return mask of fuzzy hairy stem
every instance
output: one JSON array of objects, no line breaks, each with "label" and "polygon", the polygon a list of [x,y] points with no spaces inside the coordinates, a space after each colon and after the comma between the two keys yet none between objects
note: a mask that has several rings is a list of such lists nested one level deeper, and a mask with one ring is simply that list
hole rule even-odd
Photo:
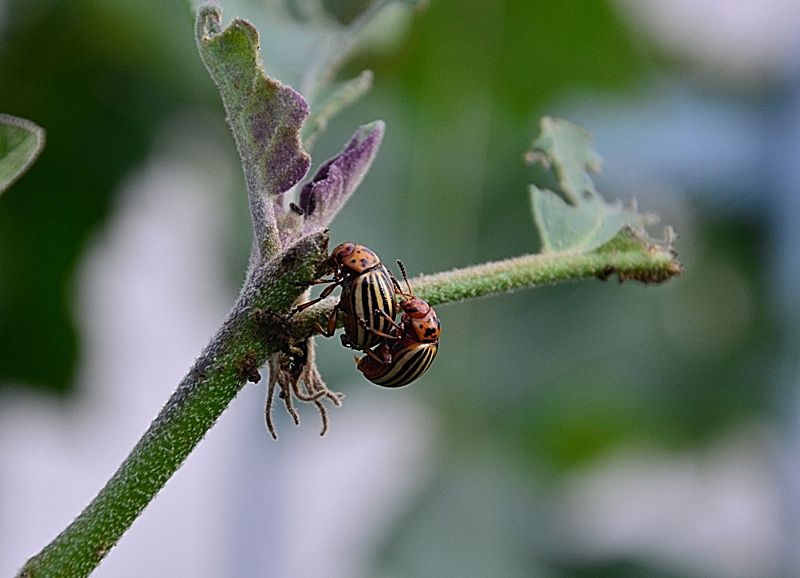
[{"label": "fuzzy hairy stem", "polygon": [[31,558],[19,573],[20,578],[88,576],[180,466],[248,380],[258,382],[258,370],[271,354],[281,351],[291,343],[279,316],[257,312],[287,312],[305,288],[304,284],[315,277],[317,269],[327,256],[327,232],[304,237],[278,258],[254,269],[231,313],[132,451],[100,493],[69,526],[38,554]]},{"label": "fuzzy hairy stem", "polygon": [[[547,284],[590,278],[597,278],[605,280],[614,275],[621,281],[633,280],[649,284],[663,282],[681,274],[682,266],[671,249],[654,245],[649,247],[607,252],[575,253],[556,252],[535,254],[493,262],[431,275],[424,275],[410,280],[414,293],[434,306],[454,302],[500,294]],[[297,316],[291,332],[298,337],[312,333],[315,322],[324,326],[338,300],[331,296]]]},{"label": "fuzzy hairy stem", "polygon": [[[317,273],[327,254],[327,232],[304,237],[279,258],[254,269],[233,311],[134,449],[108,483],[73,523],[38,554],[29,560],[18,577],[87,577],[178,468],[246,382],[258,380],[258,370],[272,353],[289,350],[314,332],[312,324],[326,321],[337,300],[328,298],[296,316],[288,323],[275,313],[287,312]],[[646,283],[660,283],[680,274],[682,269],[671,248],[658,245],[642,246],[625,245],[620,249],[582,253],[549,253],[524,256],[412,279],[414,292],[432,304],[437,305],[509,292],[524,288],[592,277],[604,280],[616,274],[620,280],[635,280]]]}]

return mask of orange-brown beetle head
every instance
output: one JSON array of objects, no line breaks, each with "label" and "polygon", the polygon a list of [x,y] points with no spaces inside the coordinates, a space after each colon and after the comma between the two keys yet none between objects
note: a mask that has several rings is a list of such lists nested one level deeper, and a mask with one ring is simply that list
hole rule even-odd
[{"label": "orange-brown beetle head", "polygon": [[430,305],[427,302],[420,298],[410,294],[401,294],[398,305],[408,317],[415,318],[424,318],[432,309]]},{"label": "orange-brown beetle head", "polygon": [[330,259],[331,263],[346,272],[357,274],[363,273],[381,264],[379,257],[370,249],[363,245],[347,242],[339,245],[333,249]]},{"label": "orange-brown beetle head", "polygon": [[413,296],[403,296],[398,303],[403,312],[402,324],[411,330],[419,342],[438,342],[441,332],[439,319],[435,311],[427,302],[420,298]]}]

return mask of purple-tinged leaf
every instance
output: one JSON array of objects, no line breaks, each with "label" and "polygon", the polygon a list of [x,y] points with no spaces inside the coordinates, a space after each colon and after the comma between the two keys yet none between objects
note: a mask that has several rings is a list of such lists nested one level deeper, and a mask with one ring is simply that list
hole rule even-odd
[{"label": "purple-tinged leaf", "polygon": [[301,95],[289,87],[267,76],[260,57],[258,32],[249,21],[234,19],[224,30],[221,26],[221,15],[218,7],[206,6],[199,11],[196,26],[196,39],[201,58],[220,92],[234,138],[243,164],[258,245],[262,257],[268,257],[280,248],[280,243],[274,202],[280,199],[280,195],[299,182],[308,170],[310,159],[302,145],[300,135],[301,126],[308,113],[308,105]]},{"label": "purple-tinged leaf", "polygon": [[384,131],[384,124],[381,120],[359,127],[345,147],[338,155],[327,161],[320,167],[312,180],[304,185],[300,193],[299,206],[303,213],[302,235],[325,229],[359,185],[371,165],[381,143]]}]

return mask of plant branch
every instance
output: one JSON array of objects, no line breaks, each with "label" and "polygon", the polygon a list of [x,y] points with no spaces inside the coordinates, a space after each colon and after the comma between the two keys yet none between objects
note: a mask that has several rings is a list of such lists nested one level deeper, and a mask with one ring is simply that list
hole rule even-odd
[{"label": "plant branch", "polygon": [[[290,414],[297,419],[292,398],[315,404],[323,417],[323,434],[327,425],[327,414],[320,401],[324,397],[338,405],[339,396],[325,387],[313,362],[313,345],[307,341],[314,332],[314,322],[324,325],[337,301],[331,297],[288,320],[286,314],[318,274],[327,257],[327,230],[323,230],[356,188],[375,156],[383,134],[382,122],[361,127],[341,153],[324,164],[300,193],[300,204],[287,213],[282,197],[304,177],[311,161],[301,142],[301,127],[308,114],[308,103],[296,91],[265,75],[258,46],[258,34],[252,24],[237,18],[223,29],[218,5],[206,5],[197,13],[196,38],[201,57],[220,93],[244,168],[256,238],[247,280],[233,310],[132,451],[99,494],[63,532],[23,566],[19,578],[75,578],[88,576],[191,453],[247,381],[260,381],[259,368],[268,363],[271,370],[267,403],[267,423],[273,436],[269,413],[276,384]],[[605,203],[595,192],[587,173],[597,163],[588,151],[588,135],[567,122],[544,119],[543,136],[534,143],[533,158],[541,158],[559,170],[562,193],[579,191],[574,204],[549,191],[532,190],[534,213],[545,252],[413,279],[413,291],[434,306],[546,284],[592,277],[659,283],[682,273],[669,238],[662,244],[654,243],[633,226],[643,225],[644,218]],[[364,26],[389,0],[378,0],[337,40],[338,51],[327,52],[306,78],[309,93],[327,85],[356,41],[353,32]],[[344,86],[318,113],[316,129],[322,127],[333,112],[366,90],[368,75]]]},{"label": "plant branch", "polygon": [[220,93],[228,122],[242,162],[256,241],[251,262],[271,259],[282,247],[277,219],[282,210],[282,195],[298,183],[308,170],[311,159],[302,146],[300,135],[301,126],[308,113],[308,105],[301,95],[288,86],[266,75],[260,53],[258,32],[252,24],[242,19],[234,19],[227,27],[222,28],[220,6],[207,4],[198,11],[195,29],[196,41],[201,58]]},{"label": "plant branch", "polygon": [[[550,252],[522,256],[431,275],[418,276],[410,281],[414,293],[435,306],[455,302],[511,292],[543,285],[592,278],[605,280],[616,274],[620,282],[630,280],[651,284],[664,282],[682,273],[682,266],[671,248],[657,244],[651,245],[639,245],[631,242],[618,250],[598,251],[586,253]],[[324,325],[337,301],[335,296],[324,300],[297,316],[291,330],[296,339],[312,333],[315,322]]]},{"label": "plant branch", "polygon": [[[38,554],[29,560],[19,574],[19,578],[88,576],[183,462],[247,381],[259,381],[258,370],[271,354],[290,351],[313,333],[313,323],[326,321],[336,303],[336,298],[328,298],[286,322],[282,315],[290,309],[327,257],[327,232],[303,237],[279,258],[254,269],[230,315],[139,442],[108,483],[73,523]],[[483,297],[546,284],[594,277],[604,280],[615,274],[621,280],[634,280],[646,283],[660,283],[680,274],[682,269],[668,243],[647,245],[629,234],[620,242],[590,253],[551,252],[503,260],[413,279],[412,287],[416,294],[435,305]]]},{"label": "plant branch", "polygon": [[660,283],[680,274],[682,269],[673,252],[669,250],[651,248],[646,251],[639,250],[617,251],[609,253],[597,252],[572,254],[558,253],[543,253],[499,261],[418,278],[412,286],[418,294],[433,305],[459,301],[514,291],[520,289],[559,282],[591,278],[607,279],[615,273],[620,281],[633,280],[645,283]]},{"label": "plant branch", "polygon": [[266,362],[268,356],[293,345],[278,314],[290,309],[327,256],[327,232],[304,237],[279,258],[254,268],[232,312],[127,458],[99,494],[69,526],[38,554],[30,559],[19,573],[20,578],[71,578],[88,576],[180,466],[248,380],[259,381],[258,369]]}]

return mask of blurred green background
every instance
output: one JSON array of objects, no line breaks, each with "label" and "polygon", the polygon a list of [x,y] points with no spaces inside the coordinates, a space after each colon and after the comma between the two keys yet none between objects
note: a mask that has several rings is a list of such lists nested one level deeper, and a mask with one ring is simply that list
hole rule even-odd
[{"label": "blurred green background", "polygon": [[[538,249],[526,194],[530,173],[522,160],[542,115],[565,116],[591,131],[606,162],[599,186],[606,198],[637,198],[642,211],[656,213],[679,233],[677,245],[686,275],[658,288],[596,281],[542,288],[440,308],[444,336],[436,364],[420,383],[400,392],[365,391],[336,338],[320,345],[320,367],[330,386],[350,397],[331,417],[334,432],[351,399],[364,395],[406,396],[429,414],[432,434],[423,437],[427,465],[407,499],[360,555],[370,562],[357,568],[362,576],[526,576],[585,577],[800,576],[791,545],[798,536],[796,434],[797,240],[790,223],[797,214],[800,101],[797,43],[784,31],[789,14],[752,22],[750,34],[791,39],[770,53],[754,40],[750,62],[694,35],[737,35],[714,22],[735,20],[736,2],[702,3],[690,10],[678,3],[638,8],[627,2],[434,0],[412,9],[395,5],[371,26],[341,78],[373,69],[374,90],[335,119],[313,150],[315,166],[339,150],[356,126],[381,117],[388,125],[383,147],[370,173],[331,231],[333,244],[350,239],[369,245],[390,262],[401,258],[412,276],[518,255]],[[153,154],[166,125],[214,140],[228,152],[206,170],[238,175],[223,194],[231,210],[217,243],[232,296],[246,266],[250,232],[244,189],[219,99],[194,49],[191,20],[181,2],[10,0],[0,3],[0,111],[31,119],[47,129],[47,147],[33,169],[0,199],[0,390],[81,400],[76,370],[88,344],[76,321],[74,285],[88,246],[107,226],[121,188]],[[227,3],[223,17],[248,16],[259,26],[267,71],[296,87],[318,43],[350,21],[365,2],[328,0],[320,5],[329,21],[313,19],[302,3]],[[289,575],[279,569],[239,570],[239,575]],[[310,413],[297,435],[316,436]],[[31,552],[7,552],[9,568]],[[672,31],[695,22],[699,31]]]}]

